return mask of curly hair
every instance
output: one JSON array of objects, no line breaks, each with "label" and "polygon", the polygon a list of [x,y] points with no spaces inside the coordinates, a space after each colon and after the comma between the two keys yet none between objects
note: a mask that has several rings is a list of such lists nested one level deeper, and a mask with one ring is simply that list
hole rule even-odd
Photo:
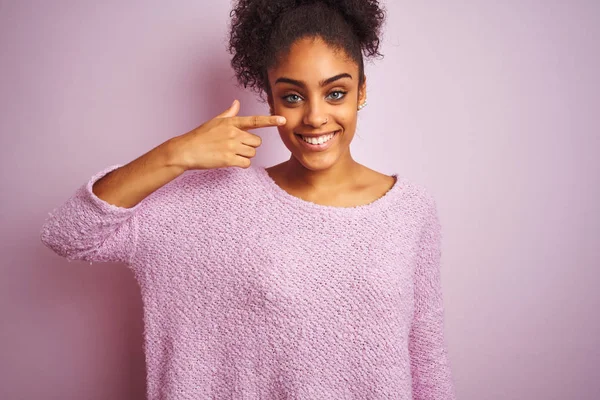
[{"label": "curly hair", "polygon": [[261,95],[270,91],[267,75],[267,69],[275,65],[278,59],[286,54],[296,40],[307,37],[318,37],[334,48],[343,50],[359,67],[359,84],[364,81],[364,65],[363,56],[368,57],[383,56],[379,51],[381,30],[385,17],[385,11],[377,0],[236,0],[231,13],[230,37],[228,50],[233,55],[231,63],[239,84],[245,88],[249,88]]}]

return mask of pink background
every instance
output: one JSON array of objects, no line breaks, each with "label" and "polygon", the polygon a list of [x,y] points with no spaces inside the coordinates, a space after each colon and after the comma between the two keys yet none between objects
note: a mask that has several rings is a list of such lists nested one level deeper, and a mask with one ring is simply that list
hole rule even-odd
[{"label": "pink background", "polygon": [[[385,173],[397,172],[427,186],[437,199],[443,227],[443,287],[445,295],[447,340],[459,399],[600,399],[600,349],[600,266],[598,249],[600,233],[600,122],[600,45],[600,1],[533,1],[496,3],[492,1],[450,2],[388,1],[389,16],[383,47],[385,58],[367,66],[369,105],[360,113],[359,130],[352,149],[357,160]],[[134,278],[123,265],[68,263],[43,246],[38,234],[45,217],[97,171],[113,163],[128,162],[174,135],[185,133],[225,109],[236,96],[242,101],[242,114],[266,113],[267,107],[235,87],[225,48],[229,2],[180,0],[171,5],[157,1],[101,2],[0,0],[1,253],[0,288],[0,399],[142,399],[144,391],[141,301]],[[264,144],[255,162],[268,166],[288,157],[274,129],[265,131]]]}]

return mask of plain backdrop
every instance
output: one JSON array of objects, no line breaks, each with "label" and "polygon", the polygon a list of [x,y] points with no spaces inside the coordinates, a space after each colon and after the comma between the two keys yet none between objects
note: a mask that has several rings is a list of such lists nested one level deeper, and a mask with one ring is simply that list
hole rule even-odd
[{"label": "plain backdrop", "polygon": [[[512,399],[600,399],[600,288],[599,238],[600,234],[600,78],[600,1],[403,1],[389,0],[383,48],[384,58],[367,64],[368,106],[360,112],[358,134],[351,148],[356,160],[387,174],[398,173],[428,188],[436,198],[443,229],[443,286],[446,308],[446,336],[458,397],[463,400]],[[113,163],[126,163],[173,136],[187,132],[227,108],[235,97],[242,101],[241,115],[264,114],[269,109],[252,94],[236,87],[226,49],[230,3],[224,0],[132,1],[66,1],[0,0],[0,126],[1,140],[0,399],[18,399],[143,399],[145,386],[140,293],[132,274],[122,264],[69,263],[43,246],[38,235],[44,219],[94,173]],[[289,157],[274,129],[258,131],[265,140],[254,162],[267,167]]]}]

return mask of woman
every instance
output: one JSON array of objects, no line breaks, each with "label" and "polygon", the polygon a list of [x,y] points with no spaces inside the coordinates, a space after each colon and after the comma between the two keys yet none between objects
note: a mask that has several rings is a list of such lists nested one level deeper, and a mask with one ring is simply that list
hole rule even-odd
[{"label": "woman", "polygon": [[[454,393],[443,333],[443,306],[440,282],[440,227],[434,198],[422,187],[396,175],[386,176],[353,161],[349,147],[355,131],[358,111],[367,103],[363,56],[378,55],[380,29],[385,15],[376,0],[349,1],[239,0],[232,11],[230,47],[233,67],[241,84],[265,95],[273,115],[239,117],[237,100],[226,111],[192,131],[173,138],[126,165],[113,165],[96,174],[47,220],[40,236],[47,246],[68,259],[124,262],[133,270],[144,300],[145,343],[148,399],[453,399]],[[248,129],[275,125],[291,155],[288,161],[265,169],[250,164],[262,141]]]}]

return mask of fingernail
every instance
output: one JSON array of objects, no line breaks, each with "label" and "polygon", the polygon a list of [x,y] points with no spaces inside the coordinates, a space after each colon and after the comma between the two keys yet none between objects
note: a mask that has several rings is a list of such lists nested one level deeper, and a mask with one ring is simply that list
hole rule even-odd
[{"label": "fingernail", "polygon": [[278,124],[282,125],[286,123],[286,121],[285,117],[280,117],[282,116],[278,117],[277,116],[276,120]]}]

